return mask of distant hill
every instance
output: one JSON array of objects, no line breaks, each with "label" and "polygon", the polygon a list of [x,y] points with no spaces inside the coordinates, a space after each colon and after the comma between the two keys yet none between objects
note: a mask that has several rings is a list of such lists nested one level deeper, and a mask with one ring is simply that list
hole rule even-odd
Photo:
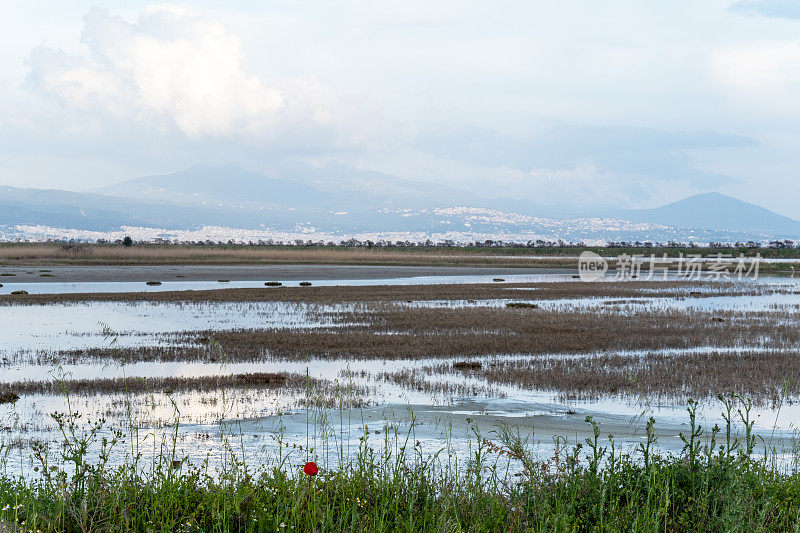
[{"label": "distant hill", "polygon": [[333,166],[292,173],[283,171],[275,178],[233,167],[196,167],[176,173],[142,177],[86,193],[64,191],[0,187],[0,226],[13,227],[19,225],[105,231],[131,226],[193,231],[204,226],[282,231],[287,233],[345,235],[360,233],[394,233],[397,240],[403,233],[419,235],[448,235],[466,240],[488,238],[590,240],[674,240],[768,240],[776,238],[800,239],[800,222],[743,201],[717,193],[700,194],[658,208],[639,210],[573,210],[569,206],[553,207],[537,205],[526,200],[503,198],[487,199],[452,187],[403,179],[387,174]]},{"label": "distant hill", "polygon": [[232,166],[218,167],[195,166],[183,171],[170,174],[141,177],[92,191],[98,193],[120,197],[194,204],[213,203],[259,203],[279,207],[320,206],[329,201],[329,196],[315,189],[287,179],[271,178]]},{"label": "distant hill", "polygon": [[306,169],[301,172],[294,172],[292,178],[272,177],[231,166],[210,167],[196,166],[176,173],[138,178],[92,191],[115,196],[196,205],[218,204],[239,206],[255,204],[279,208],[300,208],[322,210],[347,210],[385,207],[418,209],[454,205],[471,205],[482,202],[481,198],[468,192],[436,184],[401,179],[392,175],[371,171],[355,170],[336,165],[319,169]]},{"label": "distant hill", "polygon": [[733,231],[749,232],[778,235],[800,235],[800,222],[778,214],[754,204],[715,192],[711,192],[692,196],[657,208],[640,210],[625,210],[614,213],[619,217],[627,220],[648,222],[681,228],[727,229]]},{"label": "distant hill", "polygon": [[258,227],[264,222],[287,225],[292,224],[297,217],[293,212],[286,210],[265,215],[263,211],[255,212],[251,209],[246,210],[220,207],[216,205],[181,205],[163,201],[145,201],[134,198],[48,189],[26,189],[10,187],[0,187],[0,225],[10,226],[19,225],[38,225],[87,230],[107,231],[126,226],[152,227],[170,229],[184,229],[199,228],[205,225],[215,225],[235,227]]}]

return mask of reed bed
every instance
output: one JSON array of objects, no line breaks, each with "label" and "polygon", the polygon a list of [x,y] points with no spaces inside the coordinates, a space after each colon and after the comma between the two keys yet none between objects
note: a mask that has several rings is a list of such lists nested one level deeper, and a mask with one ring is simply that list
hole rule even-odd
[{"label": "reed bed", "polygon": [[211,337],[234,360],[249,360],[270,357],[298,360],[306,357],[368,359],[428,358],[508,354],[589,353],[606,350],[655,350],[664,348],[687,349],[707,346],[765,348],[780,346],[786,349],[800,348],[800,329],[796,327],[796,314],[723,312],[664,310],[633,310],[622,312],[609,309],[525,310],[498,308],[445,309],[439,308],[404,309],[375,308],[363,315],[353,314],[354,325],[344,325],[331,329],[261,329],[191,332],[181,341],[191,342]]},{"label": "reed bed", "polygon": [[676,404],[685,403],[688,398],[714,398],[721,394],[727,396],[737,394],[745,395],[759,405],[778,405],[784,400],[792,404],[800,395],[800,350],[711,351],[698,352],[690,351],[676,353],[598,354],[569,357],[539,357],[490,360],[483,363],[463,363],[435,365],[417,369],[417,374],[434,375],[455,371],[476,378],[485,379],[488,384],[504,384],[542,391],[556,391],[561,400],[582,400],[613,396],[642,399],[647,402],[663,401]]},{"label": "reed bed", "polygon": [[576,298],[608,298],[617,300],[647,297],[678,298],[704,298],[716,296],[737,296],[793,293],[796,289],[790,286],[745,285],[726,282],[696,281],[674,281],[660,282],[632,281],[628,282],[570,282],[404,285],[237,288],[206,290],[111,293],[33,294],[22,297],[0,296],[0,305],[42,305],[96,301],[129,302],[176,302],[195,303],[272,301],[325,303],[454,300],[474,300],[497,299],[524,300],[532,299],[549,300]]},{"label": "reed bed", "polygon": [[380,372],[375,377],[380,380],[397,384],[414,391],[447,396],[488,396],[503,397],[505,395],[491,386],[444,380],[432,380],[428,378],[431,373],[426,373],[424,369],[405,369],[397,372]]},{"label": "reed bed", "polygon": [[10,390],[17,394],[66,393],[76,394],[123,393],[190,391],[207,391],[230,387],[250,389],[255,388],[302,390],[309,385],[320,387],[323,383],[319,380],[311,380],[302,374],[272,373],[247,373],[239,374],[195,377],[138,377],[30,380],[0,383],[0,390]]},{"label": "reed bed", "polygon": [[[601,395],[636,395],[680,399],[711,396],[721,393],[746,392],[761,402],[772,401],[784,391],[794,397],[800,395],[800,331],[795,309],[753,312],[729,311],[680,310],[634,306],[586,308],[521,309],[501,307],[423,308],[386,303],[357,305],[345,311],[317,311],[318,317],[338,325],[324,328],[279,328],[189,331],[168,336],[177,345],[76,349],[44,354],[19,354],[6,362],[22,363],[33,358],[39,363],[186,361],[207,363],[305,361],[310,359],[351,360],[358,370],[358,360],[414,360],[470,358],[453,366],[454,371],[464,371],[486,379],[489,384],[505,384],[556,391],[565,398],[595,398]],[[416,389],[445,392],[446,386],[422,383],[422,376],[401,373],[389,379]],[[450,392],[457,393],[459,388],[451,385]],[[500,355],[518,358],[500,360]],[[440,366],[436,372],[450,371]],[[465,395],[476,392],[464,388]]]}]

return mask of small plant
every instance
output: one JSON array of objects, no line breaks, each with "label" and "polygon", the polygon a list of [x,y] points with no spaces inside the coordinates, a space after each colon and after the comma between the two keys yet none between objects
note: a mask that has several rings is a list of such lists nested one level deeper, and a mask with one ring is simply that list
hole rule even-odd
[{"label": "small plant", "polygon": [[13,392],[9,391],[2,391],[0,394],[0,404],[13,403],[19,399],[19,395]]}]

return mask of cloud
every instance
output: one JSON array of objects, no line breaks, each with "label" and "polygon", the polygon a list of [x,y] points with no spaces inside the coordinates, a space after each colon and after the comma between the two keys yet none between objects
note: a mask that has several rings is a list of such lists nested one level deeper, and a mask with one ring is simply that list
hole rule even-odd
[{"label": "cloud", "polygon": [[800,39],[786,42],[769,42],[726,48],[717,53],[712,60],[712,66],[716,77],[724,83],[736,89],[747,91],[766,90],[773,93],[800,85]]},{"label": "cloud", "polygon": [[751,15],[756,15],[775,18],[800,19],[800,4],[795,0],[742,0],[735,3],[727,9]]},{"label": "cloud", "polygon": [[504,167],[514,169],[529,176],[569,180],[570,176],[606,183],[616,181],[629,190],[645,193],[652,187],[638,187],[641,182],[684,182],[698,189],[715,188],[733,181],[730,177],[700,169],[689,155],[690,151],[724,148],[752,147],[758,144],[754,139],[742,136],[704,131],[686,132],[665,131],[636,127],[595,126],[551,122],[540,124],[524,135],[512,136],[474,128],[451,126],[445,129],[426,132],[417,140],[417,147],[439,157],[470,162],[486,167]]},{"label": "cloud", "polygon": [[145,7],[135,25],[95,7],[85,16],[82,40],[89,52],[82,56],[73,56],[51,48],[41,47],[34,50],[29,58],[30,72],[28,80],[33,87],[55,97],[70,108],[86,112],[101,112],[118,119],[132,119],[160,128],[176,127],[191,139],[228,137],[233,138],[276,138],[288,129],[325,128],[333,122],[332,109],[338,109],[334,97],[314,76],[266,81],[245,71],[245,57],[240,39],[228,32],[222,23],[175,6],[162,5]]}]

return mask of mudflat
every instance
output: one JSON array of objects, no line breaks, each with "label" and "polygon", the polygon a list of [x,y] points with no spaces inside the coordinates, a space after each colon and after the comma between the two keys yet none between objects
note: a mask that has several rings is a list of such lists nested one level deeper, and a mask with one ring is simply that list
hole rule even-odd
[{"label": "mudflat", "polygon": [[340,280],[400,278],[423,276],[490,276],[540,274],[568,274],[574,272],[570,269],[524,267],[416,266],[290,264],[269,264],[265,265],[123,265],[50,266],[0,267],[0,282],[13,283],[56,282],[144,282],[150,280],[173,281],[213,281],[224,279],[233,281],[274,280],[298,281],[303,280]]}]

